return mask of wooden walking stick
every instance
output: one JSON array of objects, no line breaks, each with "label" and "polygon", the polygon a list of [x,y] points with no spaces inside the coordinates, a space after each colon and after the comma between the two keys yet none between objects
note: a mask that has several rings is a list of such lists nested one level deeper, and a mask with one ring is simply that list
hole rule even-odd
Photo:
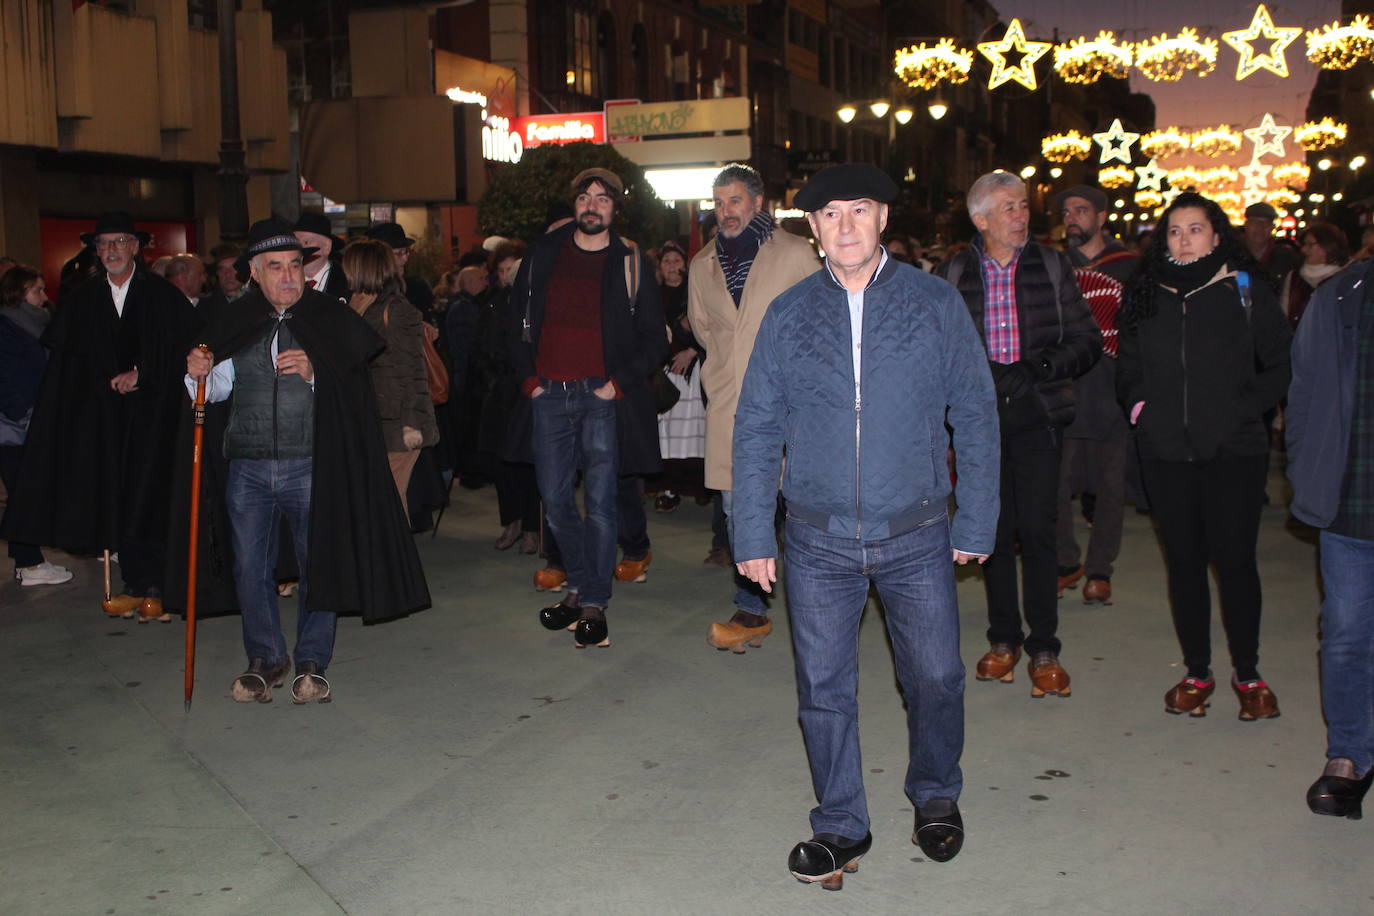
[{"label": "wooden walking stick", "polygon": [[[184,702],[188,714],[191,707],[194,682],[199,525],[199,515],[201,496],[202,462],[207,378],[202,378],[197,381],[193,413],[194,422],[188,556],[186,608]],[[201,343],[197,348],[208,353],[208,347]]]},{"label": "wooden walking stick", "polygon": [[103,595],[102,608],[108,613],[110,608],[111,598],[111,574],[110,570],[111,558],[111,551],[106,547],[103,552],[103,562],[104,566],[103,579],[103,584],[104,590]]}]

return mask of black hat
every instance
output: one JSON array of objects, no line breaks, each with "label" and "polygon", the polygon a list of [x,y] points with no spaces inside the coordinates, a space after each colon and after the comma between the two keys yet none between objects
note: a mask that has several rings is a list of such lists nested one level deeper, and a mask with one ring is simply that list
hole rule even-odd
[{"label": "black hat", "polygon": [[408,248],[415,244],[415,240],[406,236],[404,229],[398,224],[394,222],[382,222],[370,226],[365,233],[367,238],[379,240],[387,244],[394,249]]},{"label": "black hat", "polygon": [[132,217],[127,211],[110,211],[100,215],[97,220],[93,232],[83,234],[79,237],[84,245],[93,245],[97,237],[102,234],[125,233],[137,237],[140,243],[145,245],[149,242],[151,237],[148,233],[136,228]]},{"label": "black hat", "polygon": [[293,231],[309,232],[330,239],[332,243],[331,256],[338,256],[345,244],[343,240],[333,234],[330,220],[324,214],[314,211],[303,211],[293,227]]},{"label": "black hat", "polygon": [[898,187],[884,171],[873,165],[865,163],[848,163],[829,166],[818,171],[794,197],[794,206],[807,211],[817,211],[833,200],[851,201],[866,198],[882,203],[889,203],[898,196]]},{"label": "black hat", "polygon": [[1277,219],[1278,215],[1277,211],[1271,204],[1262,201],[1250,205],[1245,210],[1244,215],[1246,219],[1263,219],[1272,220]]},{"label": "black hat", "polygon": [[1107,197],[1101,189],[1085,185],[1078,185],[1057,193],[1053,200],[1054,210],[1062,210],[1067,199],[1075,197],[1083,199],[1092,205],[1096,211],[1103,212],[1107,210]]},{"label": "black hat", "polygon": [[282,219],[271,218],[255,222],[250,228],[243,253],[235,263],[235,270],[240,274],[249,272],[251,259],[259,254],[276,251],[301,251],[304,259],[308,260],[319,249],[312,247],[304,247],[297,238],[291,225]]}]

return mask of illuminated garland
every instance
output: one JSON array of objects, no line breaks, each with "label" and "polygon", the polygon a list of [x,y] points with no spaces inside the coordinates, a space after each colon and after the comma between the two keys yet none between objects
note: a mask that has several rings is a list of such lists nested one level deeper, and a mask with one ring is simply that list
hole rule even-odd
[{"label": "illuminated garland", "polygon": [[1235,190],[1219,190],[1211,193],[1210,198],[1229,213],[1240,208],[1241,196]]},{"label": "illuminated garland", "polygon": [[1239,174],[1235,169],[1227,166],[1220,166],[1206,169],[1200,172],[1200,187],[1210,193],[1214,194],[1227,188],[1239,180]]},{"label": "illuminated garland", "polygon": [[1129,43],[1118,44],[1112,31],[1099,31],[1095,39],[1090,41],[1085,37],[1080,37],[1068,43],[1054,47],[1054,71],[1064,81],[1076,84],[1093,84],[1103,76],[1120,79],[1126,78],[1134,57]]},{"label": "illuminated garland", "polygon": [[1374,30],[1368,15],[1357,15],[1350,25],[1342,27],[1338,21],[1321,28],[1306,32],[1307,59],[1322,69],[1346,70],[1367,59],[1374,60]]},{"label": "illuminated garland", "polygon": [[1169,170],[1168,179],[1171,187],[1190,190],[1195,190],[1203,184],[1203,177],[1201,172],[1192,166],[1186,166],[1177,169]]},{"label": "illuminated garland", "polygon": [[1185,152],[1189,147],[1191,137],[1179,131],[1177,127],[1171,126],[1145,134],[1140,140],[1140,149],[1144,154],[1153,158],[1165,158]]},{"label": "illuminated garland", "polygon": [[1306,163],[1295,161],[1286,163],[1273,167],[1271,175],[1275,181],[1299,191],[1305,190],[1310,177],[1310,168]]},{"label": "illuminated garland", "polygon": [[1293,135],[1295,141],[1306,151],[1314,152],[1338,146],[1345,141],[1348,130],[1348,124],[1333,121],[1330,117],[1324,117],[1318,122],[1306,122],[1294,130]]},{"label": "illuminated garland", "polygon": [[1162,193],[1156,190],[1143,189],[1136,192],[1134,196],[1134,201],[1137,206],[1146,209],[1157,207],[1161,205],[1163,201]]},{"label": "illuminated garland", "polygon": [[1099,170],[1098,181],[1101,186],[1108,189],[1115,189],[1128,186],[1135,181],[1135,172],[1127,166],[1113,166]]},{"label": "illuminated garland", "polygon": [[1266,199],[1268,202],[1277,206],[1287,206],[1299,203],[1301,200],[1301,195],[1297,192],[1285,187],[1281,187],[1273,190],[1268,193]]},{"label": "illuminated garland", "polygon": [[1215,69],[1219,47],[1215,39],[1201,39],[1196,29],[1190,27],[1182,29],[1173,39],[1163,34],[1137,44],[1135,50],[1136,66],[1145,77],[1153,81],[1174,82],[1191,72],[1203,78]]},{"label": "illuminated garland", "polygon": [[1210,158],[1233,154],[1239,150],[1242,143],[1242,135],[1227,125],[1223,124],[1198,130],[1191,135],[1189,145],[1193,151]]},{"label": "illuminated garland", "polygon": [[[1240,57],[1236,73],[1236,80],[1241,81],[1261,69],[1266,69],[1278,76],[1286,78],[1289,74],[1286,57],[1286,48],[1302,34],[1303,30],[1299,27],[1275,27],[1266,6],[1262,3],[1257,6],[1251,22],[1247,29],[1224,32],[1221,38],[1239,53]],[[1261,39],[1270,43],[1269,52],[1257,54],[1251,43]]]},{"label": "illuminated garland", "polygon": [[1091,151],[1092,145],[1091,141],[1074,130],[1070,130],[1065,133],[1052,135],[1042,139],[1042,154],[1045,159],[1052,162],[1065,163],[1076,159],[1081,160],[1087,158]]},{"label": "illuminated garland", "polygon": [[923,43],[895,51],[895,73],[912,88],[933,89],[943,80],[957,85],[968,80],[973,61],[973,51],[956,47],[953,38],[942,38],[932,47]]}]

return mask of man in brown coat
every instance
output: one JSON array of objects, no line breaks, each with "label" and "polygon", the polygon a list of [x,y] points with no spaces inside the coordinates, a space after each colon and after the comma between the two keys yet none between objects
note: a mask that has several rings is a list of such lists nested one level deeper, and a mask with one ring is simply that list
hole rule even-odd
[{"label": "man in brown coat", "polygon": [[[707,399],[705,485],[721,492],[727,517],[732,509],[732,445],[735,412],[740,390],[760,324],[773,299],[820,268],[820,261],[808,240],[778,229],[770,215],[763,211],[763,182],[757,171],[747,165],[730,164],[713,180],[714,211],[720,228],[715,238],[693,258],[688,278],[688,316],[693,334],[706,350],[700,376]],[[712,622],[707,641],[718,649],[744,653],[746,643],[756,646],[772,631],[767,602],[759,586],[736,573],[735,615],[726,623]]]}]

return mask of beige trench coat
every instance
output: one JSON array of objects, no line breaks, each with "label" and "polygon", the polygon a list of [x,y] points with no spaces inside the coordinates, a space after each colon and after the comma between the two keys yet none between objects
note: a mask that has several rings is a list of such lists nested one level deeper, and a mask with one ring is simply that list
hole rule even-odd
[{"label": "beige trench coat", "polygon": [[706,433],[705,484],[709,489],[732,490],[732,443],[735,412],[743,380],[763,316],[775,297],[820,268],[820,261],[809,241],[778,228],[759,250],[749,272],[738,310],[727,290],[714,239],[700,250],[691,263],[689,274],[688,315],[693,333],[707,352],[701,368],[702,385],[708,399]]}]

